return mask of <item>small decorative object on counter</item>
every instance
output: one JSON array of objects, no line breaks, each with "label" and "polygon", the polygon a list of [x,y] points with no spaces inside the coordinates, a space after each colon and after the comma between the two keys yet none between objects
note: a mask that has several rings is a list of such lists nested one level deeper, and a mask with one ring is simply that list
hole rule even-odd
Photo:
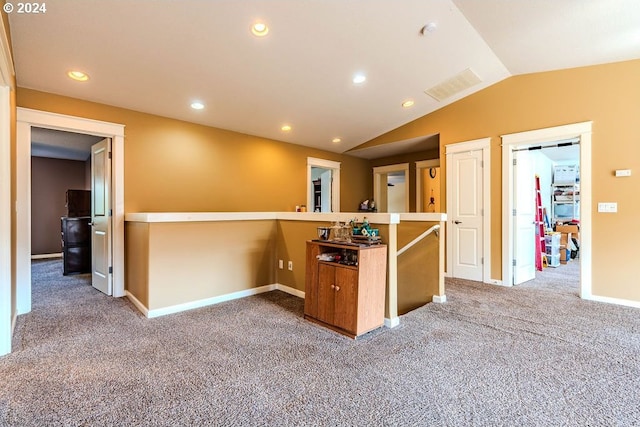
[{"label": "small decorative object on counter", "polygon": [[352,226],[351,237],[351,241],[357,243],[370,245],[373,244],[378,244],[382,242],[379,236],[379,229],[371,227],[370,223],[366,217],[364,217],[362,223],[358,223],[356,218],[351,221]]},{"label": "small decorative object on counter", "polygon": [[305,206],[304,204],[300,206],[300,212],[307,212],[307,209],[306,204]]},{"label": "small decorative object on counter", "polygon": [[370,212],[375,212],[376,210],[376,204],[374,200],[370,200],[368,199],[360,203],[359,207],[359,211]]},{"label": "small decorative object on counter", "polygon": [[318,238],[321,240],[328,240],[330,236],[331,227],[318,227],[317,230]]}]

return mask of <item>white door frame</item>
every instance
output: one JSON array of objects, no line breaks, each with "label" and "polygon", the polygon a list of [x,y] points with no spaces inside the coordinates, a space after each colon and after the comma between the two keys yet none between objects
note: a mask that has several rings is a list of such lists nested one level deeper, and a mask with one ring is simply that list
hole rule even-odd
[{"label": "white door frame", "polygon": [[422,174],[422,170],[427,168],[438,167],[440,166],[440,158],[435,159],[420,161],[416,161],[416,212],[422,212],[422,191],[423,187]]},{"label": "white door frame", "polygon": [[0,240],[0,356],[10,353],[12,335],[15,324],[15,317],[12,308],[12,278],[11,237],[12,232],[11,225],[12,212],[11,193],[11,111],[10,100],[15,72],[3,21],[0,18],[0,234],[4,238]]},{"label": "white door frame", "polygon": [[393,172],[404,172],[405,182],[407,185],[405,191],[405,207],[404,212],[406,213],[410,212],[409,193],[409,163],[403,163],[392,165],[382,166],[373,168],[373,199],[377,202],[382,199],[380,195],[383,188],[387,190],[387,183],[381,184],[381,175]]},{"label": "white door frame", "polygon": [[16,175],[17,211],[17,240],[16,263],[17,287],[17,313],[22,314],[31,312],[31,128],[36,127],[80,133],[112,138],[112,194],[111,199],[113,230],[113,297],[125,297],[124,286],[124,125],[17,107],[17,165]]},{"label": "white door frame", "polygon": [[[447,213],[452,212],[453,194],[453,190],[456,184],[452,169],[450,166],[452,154],[469,151],[482,150],[483,190],[482,210],[483,214],[483,243],[482,247],[483,253],[483,283],[500,284],[500,281],[491,279],[491,208],[490,179],[491,175],[490,148],[491,137],[487,137],[479,139],[451,144],[445,145],[446,166],[446,197]],[[446,276],[451,277],[453,262],[453,233],[446,231],[447,255],[447,271]],[[447,226],[451,231],[453,219],[451,215],[447,215]]]},{"label": "white door frame", "polygon": [[331,212],[340,212],[340,162],[310,157],[307,157],[307,206],[310,210],[313,205],[313,197],[312,168],[315,167],[328,169],[332,169],[332,177]]},{"label": "white door frame", "polygon": [[537,145],[575,138],[580,138],[580,294],[581,298],[590,299],[592,288],[591,263],[591,192],[591,143],[592,121],[584,122],[505,135],[501,136],[502,140],[502,273],[504,285],[511,285],[513,281],[513,267],[509,260],[513,259],[513,218],[511,214],[513,207],[513,150],[522,145]]}]

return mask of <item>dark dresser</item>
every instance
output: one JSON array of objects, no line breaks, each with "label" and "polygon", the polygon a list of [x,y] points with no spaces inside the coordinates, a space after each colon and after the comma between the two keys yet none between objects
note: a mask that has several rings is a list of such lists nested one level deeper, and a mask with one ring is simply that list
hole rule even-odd
[{"label": "dark dresser", "polygon": [[92,217],[86,216],[84,217],[61,217],[61,224],[62,243],[63,263],[63,275],[86,273],[91,273],[91,226],[89,225]]}]

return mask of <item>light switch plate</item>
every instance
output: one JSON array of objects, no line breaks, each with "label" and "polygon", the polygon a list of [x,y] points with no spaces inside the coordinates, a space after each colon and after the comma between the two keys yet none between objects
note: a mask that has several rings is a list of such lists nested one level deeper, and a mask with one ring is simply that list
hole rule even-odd
[{"label": "light switch plate", "polygon": [[616,170],[615,172],[615,176],[618,177],[626,177],[631,176],[631,170],[629,169],[625,169],[623,170]]},{"label": "light switch plate", "polygon": [[598,212],[603,213],[616,213],[617,211],[617,203],[615,202],[602,202],[598,203]]}]

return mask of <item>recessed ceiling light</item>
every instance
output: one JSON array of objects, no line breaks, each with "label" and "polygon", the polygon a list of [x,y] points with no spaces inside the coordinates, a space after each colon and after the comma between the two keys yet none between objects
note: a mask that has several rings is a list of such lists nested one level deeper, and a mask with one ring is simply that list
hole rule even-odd
[{"label": "recessed ceiling light", "polygon": [[341,138],[337,137],[335,138],[333,138],[332,142],[335,143],[339,143],[341,142]]},{"label": "recessed ceiling light", "polygon": [[353,83],[356,84],[360,84],[366,81],[366,76],[363,74],[356,74],[353,78]]},{"label": "recessed ceiling light", "polygon": [[191,108],[197,110],[201,110],[205,108],[205,105],[201,102],[197,101],[191,103]]},{"label": "recessed ceiling light", "polygon": [[289,125],[283,125],[281,128],[282,131],[287,132],[291,131],[292,129],[293,128]]},{"label": "recessed ceiling light", "polygon": [[407,100],[402,103],[402,107],[407,108],[408,108],[414,105],[414,101],[412,100]]},{"label": "recessed ceiling light", "polygon": [[255,36],[262,37],[267,35],[269,31],[268,27],[265,23],[261,22],[257,22],[251,26],[251,31]]},{"label": "recessed ceiling light", "polygon": [[67,72],[68,77],[69,77],[74,80],[82,82],[88,81],[89,77],[89,75],[81,71],[74,70]]}]

